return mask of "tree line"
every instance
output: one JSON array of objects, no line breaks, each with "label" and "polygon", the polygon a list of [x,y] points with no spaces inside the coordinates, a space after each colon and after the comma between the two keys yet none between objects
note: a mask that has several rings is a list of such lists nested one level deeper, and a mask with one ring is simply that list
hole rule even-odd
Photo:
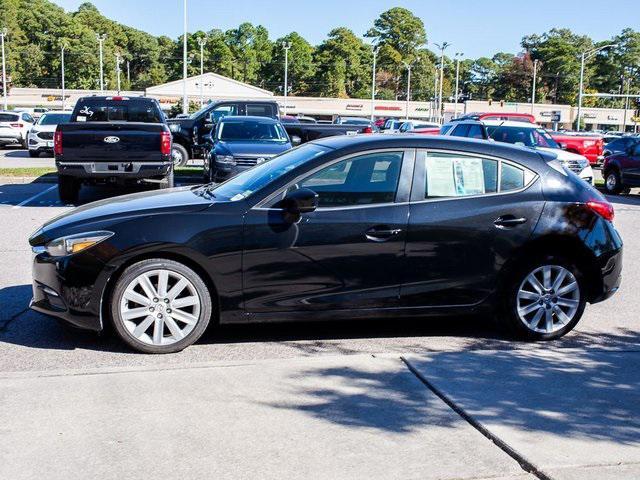
[{"label": "tree line", "polygon": [[[346,27],[334,28],[320,45],[312,45],[297,31],[272,41],[265,26],[244,23],[227,31],[217,29],[188,33],[189,75],[200,74],[200,38],[206,38],[204,49],[204,69],[267,89],[277,94],[283,94],[284,43],[289,44],[289,93],[293,95],[363,98],[371,97],[371,76],[375,45],[377,56],[376,97],[380,99],[406,99],[407,63],[412,66],[411,99],[424,101],[433,99],[441,52],[434,46],[427,49],[428,29],[424,22],[407,9],[398,7],[382,13],[362,38]],[[99,63],[97,34],[106,34],[104,45],[104,68],[106,88],[116,88],[116,53],[122,57],[121,76],[123,89],[142,89],[182,77],[182,38],[157,37],[106,18],[90,3],[84,3],[74,12],[69,12],[46,0],[0,0],[0,26],[8,29],[6,40],[7,70],[12,86],[55,88],[60,86],[61,48],[65,46],[66,88],[95,89],[99,87]],[[599,42],[564,28],[555,28],[545,33],[528,35],[521,40],[522,52],[516,55],[500,51],[491,57],[463,58],[460,62],[460,90],[465,98],[522,101],[530,101],[534,64],[537,60],[537,102],[575,103],[578,89],[581,52],[610,44],[616,45],[599,51],[585,65],[585,92],[640,92],[640,33],[628,27],[612,38]],[[444,51],[443,95],[447,99],[454,94],[456,63],[456,38],[447,39],[454,44]],[[586,97],[584,105],[621,106],[621,100],[609,100]]]}]

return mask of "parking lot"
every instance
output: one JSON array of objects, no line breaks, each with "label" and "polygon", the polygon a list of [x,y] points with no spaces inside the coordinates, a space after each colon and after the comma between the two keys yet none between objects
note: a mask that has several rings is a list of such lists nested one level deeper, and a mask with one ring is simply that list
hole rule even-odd
[{"label": "parking lot", "polygon": [[[625,240],[624,280],[620,292],[608,301],[589,307],[577,328],[561,340],[546,344],[530,344],[511,341],[489,318],[469,317],[421,320],[363,321],[227,326],[209,330],[197,344],[178,354],[158,356],[131,353],[117,339],[76,331],[28,309],[31,287],[29,235],[45,221],[72,208],[58,201],[55,183],[16,183],[4,177],[0,185],[0,378],[4,410],[0,416],[5,432],[11,433],[10,462],[0,468],[4,478],[29,478],[15,473],[63,478],[67,471],[82,472],[81,458],[68,452],[84,448],[93,452],[92,471],[116,475],[150,473],[131,462],[120,462],[115,470],[108,459],[122,448],[118,442],[149,442],[151,452],[178,438],[191,448],[196,471],[235,479],[264,467],[264,477],[301,477],[290,462],[276,458],[266,466],[263,459],[285,448],[299,457],[310,473],[323,470],[322,456],[334,458],[328,476],[338,476],[350,467],[353,479],[374,476],[413,478],[451,478],[448,472],[455,471],[458,478],[561,478],[631,478],[639,473],[638,370],[640,355],[640,320],[635,303],[640,276],[640,241],[636,233],[640,218],[640,193],[609,198],[616,210],[615,224]],[[17,433],[35,422],[48,446],[36,469],[24,469],[31,437]],[[187,397],[192,410],[186,425],[171,427],[157,419],[173,414],[159,403],[159,393],[173,405]],[[79,205],[135,190],[97,188],[83,188]],[[147,405],[149,417],[129,419],[122,405],[140,401]],[[185,475],[185,466],[160,463],[151,470],[164,477]],[[212,434],[228,448],[209,455],[198,444]],[[5,151],[1,162],[21,162],[24,158],[13,151]],[[300,447],[309,437],[315,443],[315,455]],[[146,427],[161,433],[150,437],[138,437]],[[61,406],[53,411],[45,406],[50,397]],[[218,404],[216,415],[210,415],[210,401]],[[137,449],[142,458],[154,456],[145,449]],[[115,423],[97,423],[99,418],[113,418]],[[247,438],[251,438],[252,452],[247,456]]]}]

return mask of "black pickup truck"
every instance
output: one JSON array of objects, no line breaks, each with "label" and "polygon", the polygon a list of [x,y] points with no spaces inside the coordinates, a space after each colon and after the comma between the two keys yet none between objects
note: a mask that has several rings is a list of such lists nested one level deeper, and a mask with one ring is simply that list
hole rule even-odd
[{"label": "black pickup truck", "polygon": [[67,203],[76,203],[81,184],[118,184],[148,182],[156,183],[160,189],[173,187],[173,163],[171,153],[172,138],[164,116],[156,99],[140,97],[102,96],[81,97],[77,102],[69,123],[58,125],[54,135],[54,147],[55,161],[58,172],[58,188],[60,199]]},{"label": "black pickup truck", "polygon": [[[168,120],[168,124],[173,136],[173,148],[172,153],[176,166],[183,165],[191,158],[204,158],[211,148],[211,134],[218,121],[225,116],[253,116],[279,118],[279,105],[276,101],[268,100],[224,100],[209,103],[200,110],[186,117],[179,117]],[[283,121],[283,125],[294,145],[325,137],[337,135],[348,135],[360,133],[372,133],[369,127],[361,125],[315,124],[303,123],[289,120]]]}]

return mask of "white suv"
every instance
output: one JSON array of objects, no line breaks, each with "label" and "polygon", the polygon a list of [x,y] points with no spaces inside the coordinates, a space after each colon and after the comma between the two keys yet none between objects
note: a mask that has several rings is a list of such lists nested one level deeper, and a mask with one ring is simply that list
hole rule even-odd
[{"label": "white suv", "polygon": [[35,121],[29,113],[23,112],[0,111],[0,146],[12,144],[18,144],[27,149],[27,140],[28,134]]},{"label": "white suv", "polygon": [[50,111],[43,114],[31,129],[28,136],[28,148],[30,157],[37,157],[40,153],[45,152],[51,154],[53,153],[53,143],[55,130],[58,124],[70,122],[71,112],[57,111]]}]

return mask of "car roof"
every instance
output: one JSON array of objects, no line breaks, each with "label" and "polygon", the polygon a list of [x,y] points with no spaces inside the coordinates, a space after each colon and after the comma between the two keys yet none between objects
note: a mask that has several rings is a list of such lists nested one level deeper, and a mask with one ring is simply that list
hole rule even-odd
[{"label": "car roof", "polygon": [[484,120],[480,122],[488,126],[516,127],[532,129],[538,129],[542,128],[539,124],[518,121],[488,120]]},{"label": "car roof", "polygon": [[252,116],[232,115],[228,115],[223,117],[219,120],[220,122],[224,121],[225,122],[231,121],[233,122],[256,121],[264,123],[279,123],[279,120],[274,118],[261,116]]},{"label": "car roof", "polygon": [[393,148],[416,148],[437,149],[457,151],[481,155],[495,156],[512,160],[529,165],[536,162],[549,161],[555,159],[555,155],[537,151],[533,149],[505,143],[451,136],[410,134],[363,134],[350,136],[341,135],[317,139],[309,143],[340,151],[346,154],[369,150]]}]

